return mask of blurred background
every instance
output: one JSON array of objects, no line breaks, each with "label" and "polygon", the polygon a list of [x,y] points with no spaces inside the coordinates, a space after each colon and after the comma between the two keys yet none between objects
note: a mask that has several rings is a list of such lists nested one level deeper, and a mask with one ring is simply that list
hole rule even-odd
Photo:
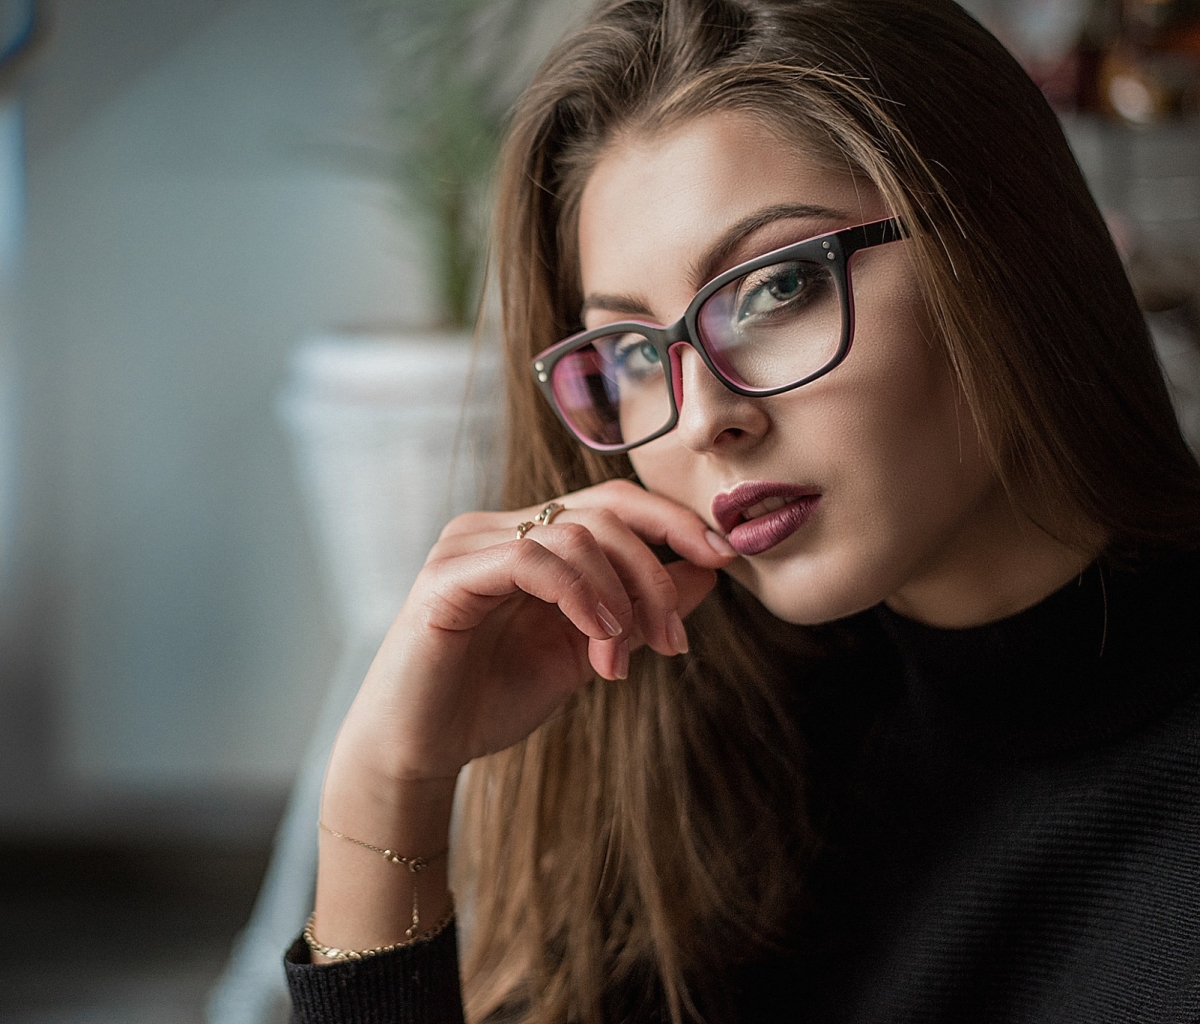
[{"label": "blurred background", "polygon": [[[280,1021],[280,955],[310,897],[315,789],[332,729],[436,529],[455,509],[488,500],[499,430],[490,378],[491,328],[471,340],[479,292],[487,175],[503,110],[551,43],[590,5],[581,0],[0,0],[0,922],[20,953],[0,962],[0,1018],[9,1023]],[[1200,442],[1200,254],[1200,0],[970,0],[965,4],[1019,55],[1056,107],[1127,259],[1192,443]]]}]

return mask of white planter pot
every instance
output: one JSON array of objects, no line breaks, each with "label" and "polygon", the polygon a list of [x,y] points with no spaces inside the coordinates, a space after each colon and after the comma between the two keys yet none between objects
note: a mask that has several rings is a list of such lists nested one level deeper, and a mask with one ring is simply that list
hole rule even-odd
[{"label": "white planter pot", "polygon": [[318,336],[298,347],[278,409],[294,440],[300,477],[345,631],[344,653],[329,688],[278,833],[271,862],[253,914],[209,1000],[209,1024],[263,1024],[277,1018],[284,995],[279,953],[298,932],[310,908],[317,856],[315,822],[318,815],[322,778],[332,742],[384,631],[399,609],[436,536],[448,518],[482,503],[485,482],[494,476],[499,391],[493,357],[473,361],[469,336],[422,335]]},{"label": "white planter pot", "polygon": [[413,580],[442,527],[453,515],[480,506],[489,477],[494,489],[498,401],[494,357],[473,359],[470,336],[428,334],[320,337],[307,340],[294,354],[290,383],[280,402],[280,412],[293,437],[299,470],[339,612],[349,637],[381,636],[401,606]]}]

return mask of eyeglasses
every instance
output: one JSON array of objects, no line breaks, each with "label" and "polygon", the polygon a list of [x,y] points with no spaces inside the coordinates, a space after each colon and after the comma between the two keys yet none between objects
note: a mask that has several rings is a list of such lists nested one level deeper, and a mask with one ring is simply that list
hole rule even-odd
[{"label": "eyeglasses", "polygon": [[903,239],[904,231],[897,219],[891,218],[819,236],[781,248],[731,268],[702,287],[679,320],[665,328],[634,321],[613,323],[569,337],[539,354],[532,363],[534,378],[564,424],[587,448],[606,453],[621,453],[668,433],[679,421],[681,345],[691,345],[718,380],[734,394],[765,398],[801,387],[828,373],[846,357],[853,337],[854,317],[848,262],[857,251]]}]

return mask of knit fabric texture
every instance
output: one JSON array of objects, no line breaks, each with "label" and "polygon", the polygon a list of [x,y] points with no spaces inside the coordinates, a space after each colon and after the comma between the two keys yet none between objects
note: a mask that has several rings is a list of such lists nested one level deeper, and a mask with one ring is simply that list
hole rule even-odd
[{"label": "knit fabric texture", "polygon": [[[880,607],[838,624],[855,642],[822,683],[799,680],[801,724],[811,743],[813,808],[825,841],[808,879],[812,899],[788,946],[729,972],[726,987],[740,1022],[807,1021],[817,1024],[1088,1023],[1102,1022],[1200,1023],[1200,558],[1180,553],[1126,572],[1097,565],[1033,608],[986,626],[954,630],[927,627]],[[412,1024],[462,1020],[453,929],[434,939],[359,963],[312,967],[301,943],[288,953],[288,975],[298,1024]],[[844,728],[844,707],[870,707],[863,729]],[[659,1019],[656,1005],[633,1019]]]},{"label": "knit fabric texture", "polygon": [[463,1024],[463,1011],[460,993],[456,930],[453,922],[435,936],[377,956],[313,966],[310,952],[302,937],[286,953],[285,965],[292,1002],[292,1024],[446,1024]]}]

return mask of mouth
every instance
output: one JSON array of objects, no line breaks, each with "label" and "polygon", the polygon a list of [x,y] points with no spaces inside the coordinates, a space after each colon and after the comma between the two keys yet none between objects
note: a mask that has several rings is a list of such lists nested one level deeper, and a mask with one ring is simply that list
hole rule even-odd
[{"label": "mouth", "polygon": [[811,487],[765,482],[747,482],[715,497],[712,506],[713,517],[724,532],[730,545],[743,556],[759,554],[778,544],[799,529],[811,515],[820,498],[820,492]]}]

